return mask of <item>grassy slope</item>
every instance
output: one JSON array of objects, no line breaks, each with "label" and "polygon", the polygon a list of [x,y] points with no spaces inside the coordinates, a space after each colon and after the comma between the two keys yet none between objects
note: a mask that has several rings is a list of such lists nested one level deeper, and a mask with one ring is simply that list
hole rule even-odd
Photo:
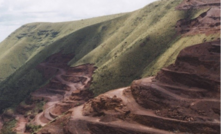
[{"label": "grassy slope", "polygon": [[36,65],[37,65],[49,56],[59,51],[63,47],[68,44],[63,43],[63,41],[67,36],[79,33],[80,29],[84,29],[89,26],[98,23],[106,21],[122,16],[124,14],[117,14],[119,15],[114,15],[95,18],[84,20],[70,22],[56,23],[33,23],[25,25],[20,28],[14,32],[5,40],[0,44],[0,70],[4,70],[0,72],[0,105],[0,111],[9,105],[13,105],[21,101],[27,96],[27,94],[36,89],[46,81],[39,72],[35,69]]},{"label": "grassy slope", "polygon": [[[205,37],[209,41],[213,37],[207,37],[204,35],[197,35],[189,37],[182,37],[176,34],[174,27],[177,21],[184,18],[193,18],[204,11],[191,11],[187,12],[175,10],[175,7],[183,0],[162,0],[151,4],[139,10],[130,13],[96,18],[86,20],[60,23],[34,23],[25,25],[16,31],[0,44],[0,70],[5,70],[0,72],[0,80],[4,81],[0,84],[0,103],[6,105],[0,106],[0,110],[4,107],[10,105],[6,103],[14,104],[14,102],[18,102],[30,92],[34,90],[46,81],[34,67],[39,63],[52,54],[61,50],[65,53],[75,53],[76,56],[70,61],[69,65],[73,66],[86,63],[94,63],[98,68],[93,76],[94,81],[91,87],[94,91],[96,95],[107,91],[116,88],[129,85],[132,80],[142,77],[153,75],[161,68],[168,65],[174,61],[176,56],[182,48],[191,45],[202,42]],[[212,35],[217,38],[220,35]]]},{"label": "grassy slope", "polygon": [[[90,53],[85,56],[79,61],[75,64],[81,64],[87,62],[95,63],[99,68],[94,76],[94,84],[92,85],[92,89],[95,89],[95,93],[98,94],[110,89],[128,85],[132,80],[141,76],[142,70],[148,63],[155,59],[160,53],[167,46],[175,32],[174,30],[171,30],[171,22],[168,21],[170,15],[175,15],[178,17],[182,18],[183,13],[179,13],[175,14],[170,12],[174,11],[174,5],[178,2],[171,3],[171,1],[167,1],[163,2],[157,2],[131,14],[128,18],[122,25],[119,29],[116,28],[115,34],[110,37],[108,37],[106,41],[97,48]],[[168,27],[165,27],[164,24],[169,25]],[[177,20],[173,19],[175,23],[179,18]],[[144,46],[140,46],[143,42]],[[167,23],[162,23],[161,21],[165,22]],[[162,34],[166,32],[168,34]],[[161,51],[157,52],[157,49]],[[158,33],[160,31],[163,33]]]},{"label": "grassy slope", "polygon": [[49,46],[55,44],[53,43],[76,31],[85,27],[101,22],[108,20],[113,19],[122,15],[123,14],[118,14],[120,15],[114,15],[101,17],[90,19],[70,22],[54,23],[33,23],[25,25],[20,28],[14,32],[0,44],[0,70],[5,70],[0,72],[0,80],[2,81],[5,79],[22,66],[30,60],[32,60],[34,56],[38,55],[40,52]]},{"label": "grassy slope", "polygon": [[[207,37],[204,35],[198,35],[187,37],[182,37],[177,35],[174,27],[177,21],[184,18],[193,18],[206,10],[197,10],[185,12],[175,10],[175,8],[182,0],[163,0],[151,4],[143,8],[128,15],[124,21],[120,20],[120,24],[114,25],[109,24],[107,29],[103,32],[102,41],[97,46],[97,47],[88,53],[80,53],[83,57],[78,55],[69,63],[73,66],[86,63],[94,63],[98,68],[93,76],[94,81],[91,87],[94,91],[96,95],[107,91],[111,89],[117,88],[129,85],[134,79],[154,75],[162,68],[174,62],[177,55],[184,47],[202,42],[205,37],[209,41],[213,37]],[[110,34],[112,29],[115,29],[114,34]],[[217,37],[220,35],[211,35]]]}]

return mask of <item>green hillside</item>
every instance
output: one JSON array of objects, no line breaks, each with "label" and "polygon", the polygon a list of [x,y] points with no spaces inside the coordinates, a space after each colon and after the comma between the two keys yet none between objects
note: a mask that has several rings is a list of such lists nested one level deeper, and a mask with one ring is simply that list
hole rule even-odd
[{"label": "green hillside", "polygon": [[147,76],[154,75],[163,67],[173,63],[180,50],[187,46],[203,42],[205,38],[209,41],[217,38],[219,35],[205,36],[204,34],[184,37],[177,34],[175,29],[175,25],[178,20],[186,18],[192,19],[197,16],[205,10],[178,11],[174,8],[183,0],[162,0],[151,4],[139,10],[130,13],[107,16],[78,21],[59,23],[32,23],[23,26],[14,32],[5,40],[0,45],[0,93],[0,103],[5,105],[0,105],[0,110],[6,107],[22,100],[27,94],[36,89],[47,81],[42,76],[34,67],[51,55],[62,50],[65,53],[74,53],[75,57],[69,62],[69,66],[74,66],[87,63],[94,63],[98,68],[93,76],[93,83],[90,88],[97,95],[112,89],[127,86],[135,79]]},{"label": "green hillside", "polygon": [[[99,31],[103,34],[101,41],[94,50],[85,50],[89,48],[84,46],[80,53],[76,53],[76,57],[69,64],[73,66],[88,63],[94,63],[98,68],[93,76],[93,83],[91,87],[95,94],[97,95],[111,89],[113,89],[129,85],[134,79],[154,75],[162,68],[174,62],[178,54],[184,47],[203,42],[204,38],[210,40],[214,38],[203,35],[199,35],[184,37],[176,34],[175,25],[178,20],[185,18],[193,18],[207,10],[196,10],[187,12],[175,10],[175,8],[182,0],[162,0],[151,4],[138,11],[129,14],[128,17],[116,25],[108,24],[103,24],[99,30],[103,27],[107,27],[106,31]],[[87,43],[94,42],[89,40]],[[218,35],[214,35],[212,36],[218,37]],[[113,30],[115,30],[113,35]]]},{"label": "green hillside", "polygon": [[54,23],[33,23],[25,25],[18,29],[9,36],[2,42],[0,44],[0,93],[0,111],[7,106],[17,104],[26,97],[30,92],[35,90],[47,81],[46,79],[43,79],[42,75],[36,70],[36,66],[43,61],[48,57],[53,54],[60,51],[64,47],[65,47],[72,43],[63,43],[67,36],[76,35],[80,30],[92,25],[110,20],[121,17],[126,14],[116,14],[118,15],[113,15],[83,20],[70,22]]}]

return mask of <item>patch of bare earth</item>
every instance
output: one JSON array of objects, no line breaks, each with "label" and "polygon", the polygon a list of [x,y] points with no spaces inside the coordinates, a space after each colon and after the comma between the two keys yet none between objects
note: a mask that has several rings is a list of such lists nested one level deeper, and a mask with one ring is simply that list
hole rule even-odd
[{"label": "patch of bare earth", "polygon": [[183,0],[183,2],[181,4],[176,7],[176,9],[184,10],[195,9],[203,8],[208,7],[219,7],[220,5],[220,1],[218,0]]},{"label": "patch of bare earth", "polygon": [[72,109],[72,114],[64,127],[64,132],[70,134],[80,134],[84,133],[89,134],[110,134],[114,133],[121,134],[146,134],[155,133],[159,134],[172,133],[205,133],[216,134],[220,132],[220,81],[219,70],[220,64],[220,48],[219,41],[215,41],[196,45],[186,48],[182,51],[180,53],[175,64],[161,70],[156,77],[152,77],[134,81],[130,87],[123,88],[110,91],[86,102],[83,106],[79,106]]},{"label": "patch of bare earth", "polygon": [[178,5],[176,9],[181,10],[186,10],[193,11],[197,9],[207,8],[208,10],[204,12],[197,17],[193,19],[182,19],[178,21],[175,27],[178,33],[184,35],[204,34],[208,35],[211,34],[219,34],[220,32],[220,0],[185,0],[179,5]]},{"label": "patch of bare earth", "polygon": [[[60,52],[53,55],[48,58],[37,67],[43,74],[46,79],[51,78],[47,84],[34,92],[23,102],[16,108],[16,114],[10,114],[10,112],[4,113],[1,117],[0,123],[0,127],[2,127],[3,122],[11,120],[14,117],[17,121],[14,131],[18,133],[25,133],[29,134],[34,132],[35,128],[43,127],[52,121],[55,122],[57,117],[62,115],[72,108],[80,105],[84,103],[91,98],[92,98],[93,94],[91,91],[87,90],[91,82],[91,77],[93,73],[96,68],[92,64],[87,64],[75,67],[71,67],[67,66],[68,61],[72,59],[74,55],[65,55]],[[51,125],[47,126],[47,130],[42,129],[42,133],[49,133],[53,134],[58,133],[63,130],[62,122],[59,126],[55,126]]]},{"label": "patch of bare earth", "polygon": [[[32,97],[33,103],[29,103],[18,107],[18,113],[24,113],[35,106],[36,101],[46,101],[42,111],[39,111],[37,115],[31,114],[24,118],[23,116],[17,114],[18,122],[15,128],[30,134],[30,132],[23,128],[24,119],[30,124],[45,126],[36,134],[151,134],[184,133],[199,133],[218,134],[220,131],[220,40],[211,42],[207,42],[189,47],[182,50],[178,56],[175,63],[161,70],[156,76],[133,81],[130,87],[116,89],[103,94],[92,99],[93,95],[91,91],[87,90],[91,83],[92,79],[92,75],[95,68],[92,64],[88,64],[72,68],[65,64],[74,56],[58,53],[48,58],[45,62],[41,63],[38,67],[43,73],[46,78],[50,78],[54,76],[47,85],[32,93]],[[198,9],[199,8],[210,7],[210,9],[194,19],[190,20],[181,20],[177,22],[176,28],[178,32],[184,36],[198,33],[211,34],[218,33],[220,29],[220,9],[218,0],[185,0],[176,8],[180,10]],[[3,121],[15,117],[9,113],[2,116]]]}]

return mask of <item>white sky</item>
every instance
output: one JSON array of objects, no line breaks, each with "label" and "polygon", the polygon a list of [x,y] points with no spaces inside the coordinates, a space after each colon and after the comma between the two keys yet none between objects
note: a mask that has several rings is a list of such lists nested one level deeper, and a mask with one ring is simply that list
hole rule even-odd
[{"label": "white sky", "polygon": [[4,40],[7,36],[21,26],[27,23],[34,22],[58,22],[76,20],[100,16],[112,14],[133,11],[139,9],[156,0],[0,0],[0,42]]}]

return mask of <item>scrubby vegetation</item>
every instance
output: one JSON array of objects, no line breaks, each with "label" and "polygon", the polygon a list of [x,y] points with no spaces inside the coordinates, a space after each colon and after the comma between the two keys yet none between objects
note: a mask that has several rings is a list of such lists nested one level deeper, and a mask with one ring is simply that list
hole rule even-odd
[{"label": "scrubby vegetation", "polygon": [[11,120],[5,123],[2,130],[1,129],[1,134],[15,134],[17,133],[13,131],[14,126],[15,128],[16,120],[14,119],[12,120]]},{"label": "scrubby vegetation", "polygon": [[26,130],[29,132],[33,133],[39,130],[41,127],[40,125],[26,124]]}]

